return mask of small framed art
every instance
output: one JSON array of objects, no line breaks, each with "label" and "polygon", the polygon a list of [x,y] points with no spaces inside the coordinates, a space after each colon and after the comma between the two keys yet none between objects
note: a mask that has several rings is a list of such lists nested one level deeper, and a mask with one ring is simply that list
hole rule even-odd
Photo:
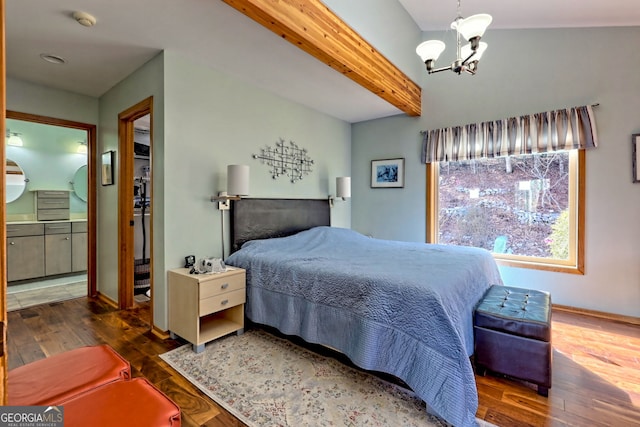
[{"label": "small framed art", "polygon": [[113,168],[114,162],[114,156],[115,152],[112,150],[103,153],[101,160],[101,182],[103,186],[112,185],[113,183],[114,172]]},{"label": "small framed art", "polygon": [[395,159],[391,159],[371,160],[371,188],[404,188],[404,158],[397,158]]},{"label": "small framed art", "polygon": [[632,137],[632,183],[639,183],[640,181],[640,134],[633,134]]}]

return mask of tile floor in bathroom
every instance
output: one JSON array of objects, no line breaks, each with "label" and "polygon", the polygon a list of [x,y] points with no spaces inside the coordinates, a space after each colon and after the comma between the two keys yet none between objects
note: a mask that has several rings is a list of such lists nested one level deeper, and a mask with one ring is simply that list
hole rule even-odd
[{"label": "tile floor in bathroom", "polygon": [[37,305],[71,299],[81,297],[87,295],[87,283],[86,274],[46,280],[22,284],[7,286],[7,311],[13,311]]}]

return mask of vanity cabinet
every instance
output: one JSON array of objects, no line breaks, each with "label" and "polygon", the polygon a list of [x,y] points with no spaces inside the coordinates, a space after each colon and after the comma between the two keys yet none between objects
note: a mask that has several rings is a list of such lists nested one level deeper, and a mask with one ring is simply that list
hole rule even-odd
[{"label": "vanity cabinet", "polygon": [[44,276],[45,271],[44,248],[44,224],[24,224],[16,225],[8,224],[6,229],[7,237],[6,247],[7,259],[7,281],[25,280]]},{"label": "vanity cabinet", "polygon": [[75,222],[59,221],[60,222],[7,224],[7,281],[11,282],[64,274],[86,271],[87,267],[87,227],[86,222],[82,221]]},{"label": "vanity cabinet", "polygon": [[53,223],[45,225],[45,276],[69,273],[71,272],[72,249],[71,232],[71,223]]},{"label": "vanity cabinet", "polygon": [[69,192],[64,190],[37,190],[36,195],[37,217],[38,221],[49,220],[68,220],[70,217],[70,207]]},{"label": "vanity cabinet", "polygon": [[87,222],[73,222],[71,225],[72,232],[71,237],[72,241],[71,248],[72,253],[71,264],[72,262],[71,268],[72,272],[81,272],[87,270],[88,260],[88,247]]}]

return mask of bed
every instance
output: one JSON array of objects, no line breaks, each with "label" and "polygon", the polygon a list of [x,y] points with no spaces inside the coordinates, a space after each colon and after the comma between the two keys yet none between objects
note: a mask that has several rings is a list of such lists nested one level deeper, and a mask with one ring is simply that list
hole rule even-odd
[{"label": "bed", "polygon": [[349,229],[329,227],[330,213],[327,200],[308,200],[245,199],[234,202],[232,218],[232,253],[226,263],[247,269],[247,293],[246,316],[253,322],[274,327],[284,334],[298,336],[311,343],[321,344],[342,352],[355,364],[364,369],[391,374],[405,382],[427,405],[428,410],[456,426],[474,425],[478,402],[474,373],[470,360],[473,350],[472,316],[474,307],[491,285],[502,283],[497,266],[490,253],[482,249],[382,240],[368,237]]}]

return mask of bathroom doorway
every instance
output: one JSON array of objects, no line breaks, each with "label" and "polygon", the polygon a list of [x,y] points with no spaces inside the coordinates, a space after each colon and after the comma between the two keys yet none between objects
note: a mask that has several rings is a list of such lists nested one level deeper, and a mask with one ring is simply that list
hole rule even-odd
[{"label": "bathroom doorway", "polygon": [[119,206],[118,229],[119,264],[118,287],[118,305],[120,309],[134,309],[141,306],[149,306],[149,324],[152,329],[153,309],[153,215],[152,176],[153,114],[152,109],[153,97],[149,97],[119,114],[119,173],[118,202]]},{"label": "bathroom doorway", "polygon": [[19,140],[5,147],[7,167],[5,211],[7,232],[7,307],[8,311],[84,296],[96,296],[96,251],[95,165],[96,126],[83,123],[7,110],[5,125]]}]

